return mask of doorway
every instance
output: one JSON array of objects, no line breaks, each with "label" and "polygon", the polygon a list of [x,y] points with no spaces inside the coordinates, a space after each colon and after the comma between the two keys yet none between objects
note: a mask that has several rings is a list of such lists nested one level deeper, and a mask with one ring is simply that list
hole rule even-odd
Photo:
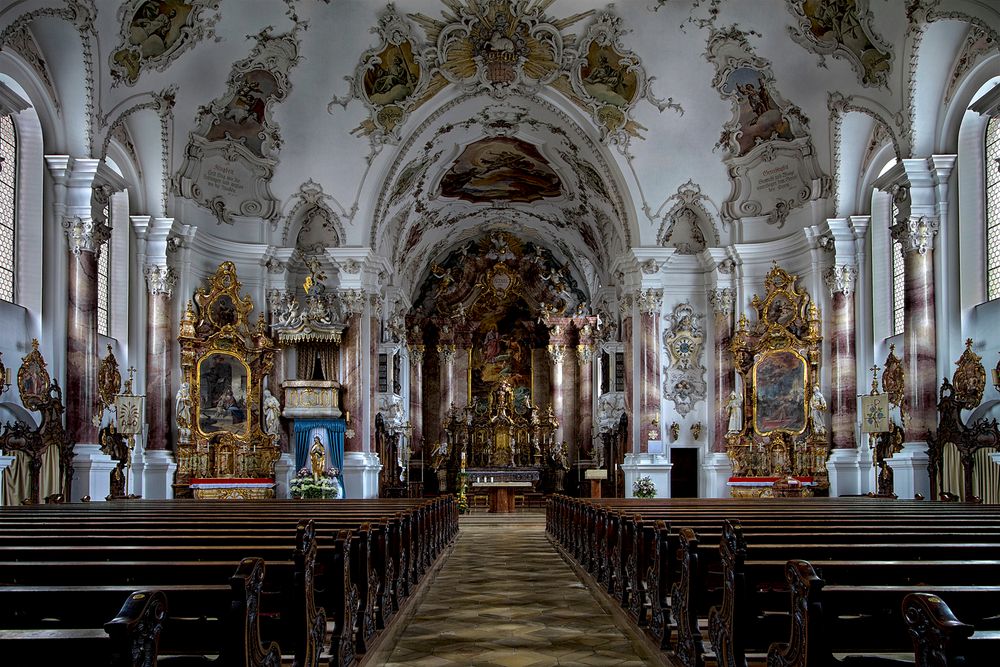
[{"label": "doorway", "polygon": [[671,461],[673,465],[671,471],[671,497],[678,498],[693,498],[698,497],[698,457],[699,449],[692,447],[671,448]]}]

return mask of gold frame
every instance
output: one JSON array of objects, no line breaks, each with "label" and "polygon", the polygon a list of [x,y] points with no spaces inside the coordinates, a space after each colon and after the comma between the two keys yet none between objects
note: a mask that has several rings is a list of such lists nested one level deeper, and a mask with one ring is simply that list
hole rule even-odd
[{"label": "gold frame", "polygon": [[[754,433],[763,436],[768,436],[778,433],[784,433],[795,436],[800,435],[805,432],[809,421],[809,397],[811,393],[809,386],[809,371],[807,359],[793,349],[778,348],[762,352],[753,364],[751,371],[753,384],[752,402],[753,414],[752,426]],[[758,429],[758,391],[757,374],[760,364],[768,358],[780,354],[792,354],[800,363],[803,385],[803,414],[802,427],[796,431],[785,428],[780,428],[764,431]]]}]

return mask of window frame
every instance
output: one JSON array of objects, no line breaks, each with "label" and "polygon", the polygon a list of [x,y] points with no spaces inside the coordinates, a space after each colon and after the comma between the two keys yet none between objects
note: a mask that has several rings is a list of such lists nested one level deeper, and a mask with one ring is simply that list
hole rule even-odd
[{"label": "window frame", "polygon": [[[0,114],[0,123],[9,123],[12,132],[13,160],[5,160],[3,167],[0,171],[0,188],[5,188],[9,186],[4,179],[6,174],[13,173],[13,178],[10,184],[12,208],[9,223],[0,216],[0,226],[9,227],[11,236],[10,244],[10,263],[8,268],[3,261],[4,257],[0,257],[0,271],[10,273],[10,295],[0,291],[0,300],[16,304],[18,300],[18,239],[19,189],[19,139],[17,125],[10,114]],[[2,129],[0,129],[0,143],[11,143],[4,140]]]}]

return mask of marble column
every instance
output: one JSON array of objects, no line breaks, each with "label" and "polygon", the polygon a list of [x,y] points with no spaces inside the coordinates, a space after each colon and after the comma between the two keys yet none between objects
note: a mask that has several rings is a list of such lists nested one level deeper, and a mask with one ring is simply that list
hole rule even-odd
[{"label": "marble column", "polygon": [[409,349],[409,369],[410,373],[409,392],[409,420],[412,427],[411,442],[411,451],[415,454],[421,451],[423,446],[423,374],[424,344],[410,344]]},{"label": "marble column", "polygon": [[719,288],[709,292],[709,300],[714,312],[714,363],[715,379],[714,438],[711,451],[715,453],[725,453],[727,449],[725,437],[728,430],[728,414],[725,408],[731,393],[735,388],[733,361],[732,354],[729,348],[733,329],[734,290],[730,288]]},{"label": "marble column", "polygon": [[[379,410],[377,397],[378,381],[379,347],[381,332],[381,312],[383,304],[383,296],[372,293],[369,297],[370,307],[368,344],[369,366],[369,390],[366,397],[367,401],[367,412],[370,417],[368,422],[370,431],[368,451],[374,451],[376,440],[375,432],[376,428],[375,417]],[[391,380],[388,390],[392,391]],[[387,363],[392,363],[390,359]]]},{"label": "marble column", "polygon": [[833,449],[852,449],[856,447],[855,432],[857,393],[855,340],[854,291],[857,271],[854,266],[842,265],[829,268],[824,273],[824,279],[832,298],[832,330],[830,335],[832,372],[830,406]]},{"label": "marble column", "polygon": [[578,420],[576,430],[576,444],[581,450],[580,457],[592,455],[594,435],[593,420],[593,406],[594,346],[592,340],[581,333],[580,341],[577,346],[576,353],[578,373],[577,390]]},{"label": "marble column", "polygon": [[[624,412],[627,416],[628,422],[628,432],[635,435],[638,431],[639,414],[634,405],[633,390],[633,339],[634,335],[633,326],[634,321],[632,313],[633,299],[632,294],[625,294],[619,304],[619,309],[621,317],[621,339],[623,346],[624,406]],[[636,440],[630,434],[631,447],[626,448],[632,451],[638,451]]]},{"label": "marble column", "polygon": [[97,254],[101,245],[108,240],[110,229],[88,217],[74,217],[63,222],[69,246],[68,267],[66,390],[64,394],[66,403],[66,424],[70,437],[78,444],[98,444],[97,428],[92,420],[97,412],[97,374],[99,361],[97,323]]},{"label": "marble column", "polygon": [[449,412],[455,401],[454,370],[455,363],[456,347],[453,343],[439,343],[437,349],[439,356],[441,409],[441,422],[447,422],[449,418]]},{"label": "marble column", "polygon": [[[640,315],[639,362],[640,366],[638,375],[640,384],[639,390],[640,412],[639,431],[640,452],[647,452],[647,434],[652,428],[652,420],[660,420],[661,397],[660,374],[661,362],[660,357],[659,334],[660,313],[662,304],[662,289],[648,289],[639,293],[638,304]],[[657,426],[662,433],[663,425]]]},{"label": "marble column", "polygon": [[566,354],[566,346],[560,343],[548,344],[548,352],[550,360],[550,380],[551,402],[553,413],[558,423],[554,438],[556,443],[565,443],[566,421],[563,379]]},{"label": "marble column", "polygon": [[173,332],[170,314],[172,292],[176,283],[176,276],[172,268],[164,265],[147,265],[144,270],[148,292],[146,334],[147,338],[146,359],[146,403],[148,430],[146,451],[169,450],[172,415],[171,377],[173,368],[172,351]]},{"label": "marble column", "polygon": [[939,227],[938,218],[931,216],[911,216],[892,225],[892,238],[901,244],[904,261],[904,366],[906,378],[904,400],[905,417],[904,436],[906,442],[926,442],[927,432],[936,428],[937,375],[936,370],[936,338],[933,243]]},{"label": "marble column", "polygon": [[341,300],[345,304],[347,315],[347,327],[343,335],[343,353],[344,363],[342,383],[343,387],[343,401],[345,416],[350,415],[349,429],[354,431],[353,436],[345,436],[345,452],[359,452],[363,451],[361,432],[363,400],[363,357],[365,349],[370,343],[362,338],[362,314],[364,310],[365,294],[359,290],[347,290],[341,293]]}]

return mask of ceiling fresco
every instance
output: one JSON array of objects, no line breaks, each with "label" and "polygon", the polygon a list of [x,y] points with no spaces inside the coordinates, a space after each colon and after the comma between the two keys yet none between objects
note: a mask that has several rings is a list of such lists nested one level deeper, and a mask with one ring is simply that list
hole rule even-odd
[{"label": "ceiling fresco", "polygon": [[502,137],[478,140],[466,147],[444,175],[440,183],[440,196],[456,198],[471,202],[485,202],[502,201],[528,203],[545,198],[561,197],[561,182],[558,175],[534,145],[518,139]]}]

